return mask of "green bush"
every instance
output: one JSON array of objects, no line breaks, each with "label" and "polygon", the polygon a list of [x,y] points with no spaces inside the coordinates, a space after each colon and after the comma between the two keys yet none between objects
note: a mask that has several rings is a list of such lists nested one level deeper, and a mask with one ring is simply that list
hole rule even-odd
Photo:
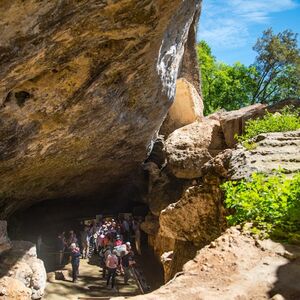
[{"label": "green bush", "polygon": [[291,131],[295,130],[300,129],[300,113],[299,109],[296,109],[291,106],[288,106],[282,109],[280,113],[276,113],[272,114],[268,112],[263,118],[259,119],[251,120],[247,121],[245,127],[244,134],[236,138],[238,142],[244,142],[262,133],[275,132],[280,132]]},{"label": "green bush", "polygon": [[270,176],[259,173],[254,173],[249,181],[244,180],[238,181],[228,181],[221,186],[225,192],[225,206],[233,213],[227,217],[229,225],[235,225],[247,222],[252,222],[256,230],[262,230],[267,234],[272,236],[289,237],[293,237],[298,236],[300,232],[300,172],[290,179],[279,171],[278,174]]}]

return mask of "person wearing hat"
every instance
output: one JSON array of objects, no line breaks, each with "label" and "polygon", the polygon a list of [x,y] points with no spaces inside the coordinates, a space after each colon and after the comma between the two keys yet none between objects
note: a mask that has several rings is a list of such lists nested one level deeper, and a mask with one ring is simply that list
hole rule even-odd
[{"label": "person wearing hat", "polygon": [[121,246],[123,243],[120,236],[118,234],[116,237],[116,240],[114,244],[115,248],[117,246]]},{"label": "person wearing hat", "polygon": [[71,252],[71,256],[72,272],[72,276],[73,282],[76,282],[79,272],[79,268],[81,253],[79,248],[77,247],[75,243],[72,243],[70,246]]}]

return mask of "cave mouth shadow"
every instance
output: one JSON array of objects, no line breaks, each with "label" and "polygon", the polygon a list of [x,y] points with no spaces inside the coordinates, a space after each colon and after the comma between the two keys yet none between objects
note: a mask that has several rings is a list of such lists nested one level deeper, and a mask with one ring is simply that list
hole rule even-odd
[{"label": "cave mouth shadow", "polygon": [[282,296],[286,300],[300,300],[300,247],[298,246],[290,245],[286,244],[282,244],[287,252],[290,253],[290,258],[287,264],[282,265],[278,268],[276,273],[277,277],[277,280],[268,294],[270,298],[271,298],[278,294]]},{"label": "cave mouth shadow", "polygon": [[60,199],[43,201],[24,210],[16,212],[8,221],[8,234],[11,239],[16,240],[25,240],[36,244],[40,235],[42,238],[42,245],[38,251],[38,255],[44,262],[47,271],[55,271],[65,266],[68,262],[67,255],[65,255],[64,263],[60,266],[55,263],[58,261],[57,240],[58,235],[63,232],[67,233],[73,229],[79,239],[80,233],[83,229],[83,221],[96,219],[96,215],[109,216],[120,216],[118,214],[129,213],[135,216],[140,216],[145,217],[149,211],[148,206],[141,202],[133,201],[129,198],[121,199],[111,198],[100,200],[97,197],[88,199]]},{"label": "cave mouth shadow", "polygon": [[[39,247],[38,258],[42,259],[48,273],[69,269],[69,255],[67,254],[64,262],[60,265],[58,264],[59,258],[56,245],[58,234],[65,232],[66,234],[72,229],[79,238],[85,220],[94,220],[97,215],[108,216],[120,216],[118,214],[129,213],[133,216],[144,217],[149,213],[149,208],[145,201],[145,194],[149,190],[143,186],[137,186],[134,182],[127,185],[120,185],[120,188],[103,193],[98,192],[92,195],[86,195],[84,198],[80,197],[73,197],[61,199],[44,200],[31,206],[18,211],[8,219],[8,234],[11,239],[18,240],[26,240],[36,244],[39,236],[42,235],[42,247]],[[153,291],[158,288],[164,283],[163,268],[153,249],[149,247],[147,234],[141,231],[141,243],[143,256],[137,258],[139,264],[146,280]],[[90,265],[97,267],[101,260],[95,261],[91,260]],[[144,172],[139,180],[148,182]],[[63,285],[69,283],[59,280],[54,284]],[[51,273],[50,277],[55,275]]]}]

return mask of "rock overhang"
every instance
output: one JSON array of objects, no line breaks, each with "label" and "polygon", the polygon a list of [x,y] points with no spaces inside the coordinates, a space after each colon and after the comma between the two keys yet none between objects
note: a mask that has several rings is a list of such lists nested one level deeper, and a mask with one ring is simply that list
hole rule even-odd
[{"label": "rock overhang", "polygon": [[171,6],[165,0],[88,1],[74,2],[48,1],[42,3],[33,0],[24,2],[16,0],[2,2],[2,36],[0,83],[0,198],[1,216],[5,217],[16,210],[46,199],[55,199],[63,197],[79,197],[95,193],[105,193],[109,189],[114,189],[116,185],[127,184],[129,174],[135,173],[144,159],[174,97],[175,82],[180,71],[185,69],[181,62],[191,62],[193,49],[184,48],[187,41],[196,39],[194,27],[197,22],[201,0],[173,1]]}]

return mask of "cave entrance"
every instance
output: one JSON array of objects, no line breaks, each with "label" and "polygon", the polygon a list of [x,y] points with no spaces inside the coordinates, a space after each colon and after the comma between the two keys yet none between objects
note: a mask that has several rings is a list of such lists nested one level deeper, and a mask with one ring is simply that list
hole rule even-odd
[{"label": "cave entrance", "polygon": [[[140,201],[136,201],[136,197],[126,198],[121,200],[116,198],[109,198],[105,200],[94,197],[87,199],[61,199],[44,201],[25,210],[19,211],[8,220],[8,230],[12,239],[29,240],[37,245],[38,255],[44,262],[48,276],[45,299],[66,299],[66,295],[70,295],[69,299],[89,299],[88,297],[123,296],[132,296],[155,290],[164,284],[163,271],[162,265],[152,249],[148,244],[148,236],[140,230],[141,255],[138,254],[135,244],[135,232],[131,226],[129,236],[125,237],[123,229],[120,235],[124,243],[130,241],[134,254],[134,259],[136,263],[132,277],[129,281],[129,285],[124,285],[124,278],[122,273],[116,277],[116,292],[106,289],[106,281],[101,278],[103,270],[100,266],[100,247],[90,247],[90,257],[86,259],[81,259],[80,264],[78,282],[72,283],[70,257],[70,250],[67,246],[63,253],[63,263],[59,264],[60,256],[58,241],[58,235],[63,232],[68,240],[70,231],[74,231],[78,240],[78,245],[83,253],[81,239],[84,228],[97,228],[97,233],[105,221],[111,222],[114,220],[118,225],[122,225],[122,220],[127,219],[131,225],[133,220],[143,221],[148,212],[148,206]],[[114,236],[113,242],[117,241]]]}]

